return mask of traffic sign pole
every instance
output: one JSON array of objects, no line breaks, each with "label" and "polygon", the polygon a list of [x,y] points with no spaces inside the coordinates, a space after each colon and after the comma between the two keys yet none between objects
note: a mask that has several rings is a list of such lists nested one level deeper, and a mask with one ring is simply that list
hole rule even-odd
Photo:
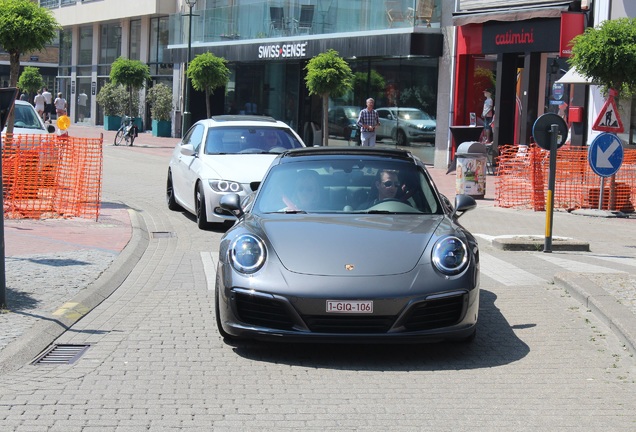
[{"label": "traffic sign pole", "polygon": [[552,253],[552,235],[554,194],[556,171],[557,154],[559,131],[559,126],[556,124],[552,124],[550,128],[550,150],[549,171],[548,192],[547,197],[546,220],[546,229],[544,247],[543,253]]}]

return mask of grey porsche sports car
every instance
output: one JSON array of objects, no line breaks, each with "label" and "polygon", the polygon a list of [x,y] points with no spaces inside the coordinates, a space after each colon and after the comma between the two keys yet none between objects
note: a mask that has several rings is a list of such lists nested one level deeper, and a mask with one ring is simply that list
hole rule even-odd
[{"label": "grey porsche sports car", "polygon": [[408,151],[353,147],[317,147],[285,151],[274,160],[257,191],[245,198],[230,193],[221,198],[220,207],[237,215],[237,222],[222,238],[217,272],[215,300],[218,329],[223,337],[230,339],[251,338],[269,340],[344,342],[432,342],[446,339],[472,340],[476,331],[479,303],[479,254],[476,239],[456,221],[462,213],[475,207],[475,199],[466,195],[457,195],[454,207],[437,190],[423,163]]}]

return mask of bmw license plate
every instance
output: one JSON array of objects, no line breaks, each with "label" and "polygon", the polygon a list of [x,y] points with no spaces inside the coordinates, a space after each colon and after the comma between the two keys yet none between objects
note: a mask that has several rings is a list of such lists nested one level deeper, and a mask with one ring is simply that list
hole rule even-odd
[{"label": "bmw license plate", "polygon": [[327,300],[326,305],[326,313],[373,313],[373,301],[341,301]]}]

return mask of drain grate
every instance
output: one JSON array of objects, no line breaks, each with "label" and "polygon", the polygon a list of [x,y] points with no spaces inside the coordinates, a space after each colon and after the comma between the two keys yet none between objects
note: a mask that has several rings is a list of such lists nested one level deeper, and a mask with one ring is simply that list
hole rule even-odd
[{"label": "drain grate", "polygon": [[152,239],[153,238],[171,238],[176,236],[177,235],[173,232],[151,232]]},{"label": "drain grate", "polygon": [[71,364],[78,360],[87,350],[91,345],[53,345],[31,363],[34,365],[38,365],[42,364],[49,365],[56,365]]}]

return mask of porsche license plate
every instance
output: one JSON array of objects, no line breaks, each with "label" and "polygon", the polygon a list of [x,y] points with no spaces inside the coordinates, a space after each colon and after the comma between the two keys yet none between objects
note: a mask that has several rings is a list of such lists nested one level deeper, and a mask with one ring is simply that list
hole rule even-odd
[{"label": "porsche license plate", "polygon": [[341,301],[327,300],[326,305],[326,313],[373,313],[373,301]]}]

